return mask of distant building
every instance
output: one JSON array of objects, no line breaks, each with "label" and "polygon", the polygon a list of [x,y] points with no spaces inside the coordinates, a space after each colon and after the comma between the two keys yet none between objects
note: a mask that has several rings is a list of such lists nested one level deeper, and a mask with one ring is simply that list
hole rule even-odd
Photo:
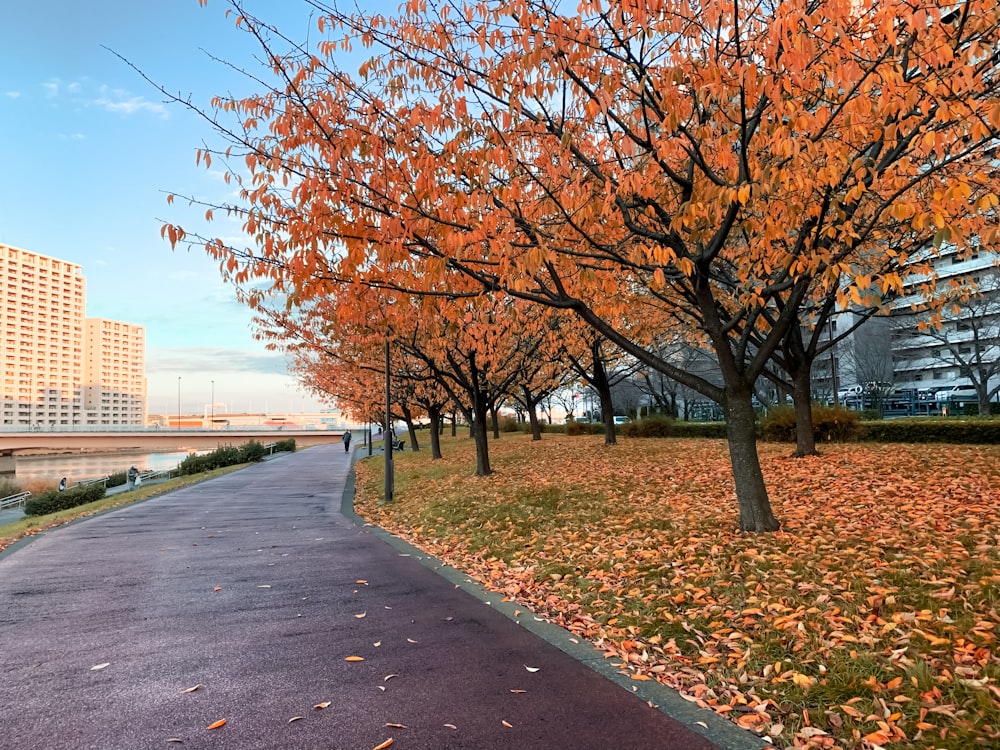
[{"label": "distant building", "polygon": [[[949,387],[970,384],[973,376],[995,388],[1000,386],[1000,252],[981,248],[963,257],[946,249],[931,262],[940,288],[953,281],[977,287],[979,294],[971,300],[947,305],[942,312],[940,325],[925,326],[931,316],[920,312],[922,301],[916,290],[923,276],[907,280],[905,296],[895,302],[888,316],[880,316],[864,322],[850,335],[836,343],[832,350],[818,358],[813,369],[813,397],[822,400],[831,399],[834,383],[841,391],[862,383],[885,382],[897,388],[933,393]],[[822,335],[826,341],[853,327],[858,321],[856,314],[847,309],[828,325]]]},{"label": "distant building", "polygon": [[26,426],[79,423],[81,416],[80,386],[82,373],[85,297],[85,283],[81,266],[0,244],[0,279],[2,284],[3,324],[0,340],[4,362],[2,423]]},{"label": "distant building", "polygon": [[0,410],[0,425],[37,428],[93,424],[143,425],[145,413],[144,329],[140,326],[97,319],[90,324],[85,317],[86,287],[81,265],[0,244],[0,300],[2,307],[0,326],[0,355],[3,359],[2,406]]},{"label": "distant building", "polygon": [[987,381],[995,388],[1000,378],[1000,252],[981,248],[963,258],[953,251],[944,253],[933,262],[940,285],[955,279],[971,281],[980,292],[978,298],[946,307],[940,327],[919,328],[920,317],[909,314],[901,305],[895,316],[896,324],[892,332],[892,347],[895,359],[895,379],[897,385],[921,389],[939,390],[948,386],[970,384],[974,369],[976,378]]},{"label": "distant building", "polygon": [[85,352],[83,386],[83,405],[87,424],[112,425],[144,425],[146,417],[145,335],[143,326],[99,318],[87,318],[85,324]]}]

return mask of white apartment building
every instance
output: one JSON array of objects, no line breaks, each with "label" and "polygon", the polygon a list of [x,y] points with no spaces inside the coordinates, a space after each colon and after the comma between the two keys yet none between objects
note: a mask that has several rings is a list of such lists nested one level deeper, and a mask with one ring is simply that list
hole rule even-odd
[{"label": "white apartment building", "polygon": [[84,339],[85,281],[79,265],[0,244],[0,280],[2,284],[3,326],[0,330],[0,349],[4,360],[3,381],[2,424],[27,426],[48,425],[71,425],[80,421],[80,392]]},{"label": "white apartment building", "polygon": [[102,425],[144,425],[146,414],[146,379],[144,370],[145,354],[145,331],[142,326],[99,318],[87,318],[85,322],[85,355],[83,375],[83,406],[87,423]]},{"label": "white apartment building", "polygon": [[[832,387],[830,373],[833,368],[839,389],[866,382],[886,382],[898,389],[912,389],[929,393],[971,383],[969,367],[978,367],[976,378],[986,375],[991,387],[1000,387],[1000,252],[981,249],[967,258],[953,252],[945,251],[932,262],[941,289],[954,280],[981,291],[977,297],[945,307],[940,326],[920,327],[929,315],[912,312],[910,302],[920,304],[919,296],[907,296],[896,303],[891,315],[873,318],[861,324],[854,333],[836,343],[832,351],[820,356],[813,368],[813,396],[824,400],[830,397]],[[850,310],[840,313],[822,334],[826,340],[852,327],[860,319]],[[907,285],[912,288],[922,280],[919,276]]]},{"label": "white apartment building", "polygon": [[56,428],[93,424],[143,424],[145,414],[144,333],[143,327],[99,319],[89,326],[85,317],[86,282],[79,265],[0,243],[0,299],[2,306],[0,325],[0,355],[4,364],[0,413],[0,427]]},{"label": "white apartment building", "polygon": [[944,309],[941,327],[919,330],[920,316],[914,316],[902,309],[893,315],[892,345],[895,385],[902,387],[939,390],[952,385],[971,383],[969,368],[977,368],[976,377],[988,380],[992,386],[1000,385],[1000,263],[1000,252],[983,249],[964,258],[953,252],[943,254],[933,262],[940,286],[952,280],[959,280],[979,290],[980,295],[968,301],[961,301]]}]

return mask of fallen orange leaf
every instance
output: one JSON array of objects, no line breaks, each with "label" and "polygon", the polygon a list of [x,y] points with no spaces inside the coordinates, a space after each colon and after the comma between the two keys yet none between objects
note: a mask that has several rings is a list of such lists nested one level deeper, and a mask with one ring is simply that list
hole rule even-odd
[{"label": "fallen orange leaf", "polygon": [[383,750],[387,748],[393,744],[393,740],[394,739],[390,738],[382,743],[374,747],[373,750]]},{"label": "fallen orange leaf", "polygon": [[226,725],[227,721],[226,719],[222,719],[213,723],[206,728],[209,730],[214,730],[220,728],[225,725]]},{"label": "fallen orange leaf", "polygon": [[203,684],[198,684],[191,687],[184,689],[180,691],[182,694],[195,692],[203,687]]},{"label": "fallen orange leaf", "polygon": [[345,661],[350,662],[359,662],[364,661],[364,658],[359,656],[349,656],[345,658]]}]

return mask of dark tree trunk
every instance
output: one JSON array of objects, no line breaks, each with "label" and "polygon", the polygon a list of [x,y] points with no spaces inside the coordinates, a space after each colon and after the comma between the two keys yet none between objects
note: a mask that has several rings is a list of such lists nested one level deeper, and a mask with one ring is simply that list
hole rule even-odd
[{"label": "dark tree trunk", "polygon": [[785,336],[782,349],[784,357],[783,368],[792,380],[792,401],[794,410],[796,427],[796,449],[793,456],[802,457],[816,454],[815,438],[812,417],[811,384],[811,372],[812,358],[806,350],[800,326],[793,325]]},{"label": "dark tree trunk", "polygon": [[474,394],[473,402],[472,431],[476,446],[477,461],[476,476],[488,476],[491,472],[489,453],[487,423],[488,414],[487,393],[479,391]]},{"label": "dark tree trunk", "polygon": [[457,413],[453,411],[451,415],[451,436],[454,438],[457,434]]},{"label": "dark tree trunk", "polygon": [[796,444],[795,457],[803,457],[817,454],[812,414],[811,386],[810,388],[811,370],[807,365],[799,368],[793,375],[793,399],[796,428]]},{"label": "dark tree trunk", "polygon": [[740,514],[739,527],[747,532],[771,532],[779,529],[780,525],[771,508],[758,456],[754,413],[752,405],[752,389],[748,386],[739,390],[727,388],[725,408],[728,442]]},{"label": "dark tree trunk", "polygon": [[443,421],[441,409],[433,405],[428,407],[428,413],[430,421],[430,438],[432,455],[432,459],[439,459],[444,458],[441,451],[440,432],[443,426],[442,421]]},{"label": "dark tree trunk", "polygon": [[537,404],[539,399],[534,398],[527,387],[522,386],[525,402],[527,406],[527,415],[533,441],[541,440],[541,430],[537,414]]},{"label": "dark tree trunk", "polygon": [[419,447],[416,430],[414,423],[412,412],[405,404],[401,406],[401,411],[406,425],[411,447],[414,452],[419,451]]},{"label": "dark tree trunk", "polygon": [[498,413],[498,408],[496,404],[494,404],[489,407],[489,411],[493,435],[494,439],[499,439],[500,437]]},{"label": "dark tree trunk", "polygon": [[612,397],[610,385],[600,352],[600,341],[598,340],[592,345],[593,363],[593,380],[592,384],[598,394],[601,406],[602,415],[605,426],[605,445],[616,445],[616,434],[614,420]]}]

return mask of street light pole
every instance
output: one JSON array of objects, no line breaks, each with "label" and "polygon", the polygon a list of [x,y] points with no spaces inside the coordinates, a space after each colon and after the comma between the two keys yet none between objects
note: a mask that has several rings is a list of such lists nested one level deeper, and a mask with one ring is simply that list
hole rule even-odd
[{"label": "street light pole", "polygon": [[181,376],[178,376],[178,394],[177,411],[178,415],[177,424],[177,429],[180,430],[181,428]]},{"label": "street light pole", "polygon": [[839,389],[835,349],[834,332],[834,321],[831,316],[828,327],[830,343],[831,389],[832,387],[832,400],[833,406],[838,407],[839,405],[838,391]]},{"label": "street light pole", "polygon": [[211,396],[211,405],[210,430],[214,430],[214,407],[215,403],[214,396],[214,378],[211,382],[211,387],[212,391]]},{"label": "street light pole", "polygon": [[394,437],[392,430],[390,391],[390,347],[388,334],[385,341],[385,427],[383,439],[385,462],[384,473],[385,477],[384,496],[384,502],[390,502],[393,498],[394,484],[392,456]]}]

